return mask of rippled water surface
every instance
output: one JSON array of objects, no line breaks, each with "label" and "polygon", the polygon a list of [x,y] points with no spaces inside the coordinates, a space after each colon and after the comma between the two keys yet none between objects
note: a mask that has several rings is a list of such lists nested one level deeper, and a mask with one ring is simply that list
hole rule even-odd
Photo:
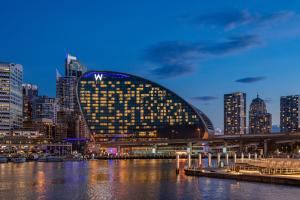
[{"label": "rippled water surface", "polygon": [[[122,199],[130,200],[137,199],[146,199],[248,199],[263,200],[267,199],[274,200],[278,199],[293,200],[300,200],[300,188],[287,186],[242,182],[231,180],[212,179],[208,178],[188,177],[181,173],[178,177],[175,173],[175,160],[136,160],[106,161],[101,161],[74,162],[54,163],[42,163],[34,162],[18,164],[11,163],[5,164],[0,164],[0,199],[11,199],[15,200],[22,199]],[[180,165],[184,166],[184,160]]]}]

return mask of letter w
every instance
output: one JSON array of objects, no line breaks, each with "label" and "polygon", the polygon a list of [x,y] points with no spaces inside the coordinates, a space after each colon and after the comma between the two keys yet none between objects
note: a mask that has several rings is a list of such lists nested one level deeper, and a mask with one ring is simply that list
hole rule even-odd
[{"label": "letter w", "polygon": [[102,81],[103,74],[99,75],[101,74],[94,74],[95,81],[97,81],[99,78],[99,81]]}]

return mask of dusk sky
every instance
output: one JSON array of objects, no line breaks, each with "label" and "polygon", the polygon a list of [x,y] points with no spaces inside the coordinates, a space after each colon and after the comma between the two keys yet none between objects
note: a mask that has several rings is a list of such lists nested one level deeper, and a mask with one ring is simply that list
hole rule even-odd
[{"label": "dusk sky", "polygon": [[172,90],[196,106],[208,115],[216,128],[223,128],[223,94],[238,91],[247,92],[247,106],[257,94],[267,101],[267,108],[273,115],[273,124],[279,124],[280,96],[300,94],[300,1],[275,1],[248,1],[248,4],[243,1],[190,1],[175,0],[169,1],[159,0],[145,1],[141,0],[131,1],[75,1],[56,0],[48,1],[2,1],[0,8],[0,61],[19,63],[24,66],[24,81],[39,85],[41,95],[55,96],[55,74],[56,68],[63,74],[64,59],[67,53],[77,56],[80,61],[90,69],[118,71],[135,74],[159,83]]}]

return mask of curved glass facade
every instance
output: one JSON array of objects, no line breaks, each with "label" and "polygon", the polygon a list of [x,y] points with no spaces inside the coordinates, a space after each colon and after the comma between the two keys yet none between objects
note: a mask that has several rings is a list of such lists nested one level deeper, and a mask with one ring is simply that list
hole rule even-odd
[{"label": "curved glass facade", "polygon": [[200,111],[189,104],[180,97],[171,91],[151,81],[135,76],[123,73],[102,71],[91,71],[82,75],[78,82],[77,91],[78,101],[83,115],[91,133],[98,141],[141,139],[170,138],[178,139],[181,138],[207,138],[210,133],[213,133],[213,126],[209,119]]}]

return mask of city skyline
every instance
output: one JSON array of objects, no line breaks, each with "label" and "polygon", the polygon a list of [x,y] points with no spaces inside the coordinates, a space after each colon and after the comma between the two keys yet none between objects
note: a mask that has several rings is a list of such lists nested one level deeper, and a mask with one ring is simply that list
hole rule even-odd
[{"label": "city skyline", "polygon": [[[0,60],[10,62],[22,64],[24,69],[24,82],[28,82],[39,86],[39,90],[42,95],[55,96],[55,68],[63,73],[64,57],[67,53],[74,55],[90,70],[96,69],[125,72],[142,76],[159,83],[167,87],[205,112],[212,121],[216,128],[223,128],[223,117],[218,111],[223,110],[223,94],[239,91],[247,93],[247,114],[252,99],[258,94],[266,101],[268,111],[272,114],[273,124],[279,124],[280,118],[280,96],[300,94],[297,75],[300,71],[297,67],[300,60],[297,56],[299,40],[298,33],[300,3],[286,5],[284,1],[279,2],[275,5],[268,3],[262,4],[257,1],[246,4],[242,1],[232,4],[223,2],[216,6],[214,3],[204,4],[200,1],[194,1],[192,8],[189,4],[175,1],[171,4],[160,2],[145,4],[135,1],[125,4],[115,4],[92,2],[87,5],[73,0],[71,6],[68,1],[39,3],[17,2],[4,2],[1,10],[0,23],[4,30],[0,33]],[[197,85],[197,90],[185,89]]]}]

